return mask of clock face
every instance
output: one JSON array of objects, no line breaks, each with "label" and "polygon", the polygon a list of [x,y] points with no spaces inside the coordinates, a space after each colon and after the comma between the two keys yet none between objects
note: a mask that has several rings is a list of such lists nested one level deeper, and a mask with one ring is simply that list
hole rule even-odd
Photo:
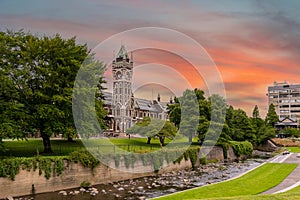
[{"label": "clock face", "polygon": [[116,79],[121,79],[122,75],[121,72],[117,72],[116,75]]}]

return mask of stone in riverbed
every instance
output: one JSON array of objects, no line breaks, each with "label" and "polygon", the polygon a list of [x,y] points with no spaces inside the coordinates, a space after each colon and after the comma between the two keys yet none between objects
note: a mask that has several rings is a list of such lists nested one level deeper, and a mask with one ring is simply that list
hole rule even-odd
[{"label": "stone in riverbed", "polygon": [[139,189],[137,190],[143,190],[145,188],[141,186],[137,188]]}]

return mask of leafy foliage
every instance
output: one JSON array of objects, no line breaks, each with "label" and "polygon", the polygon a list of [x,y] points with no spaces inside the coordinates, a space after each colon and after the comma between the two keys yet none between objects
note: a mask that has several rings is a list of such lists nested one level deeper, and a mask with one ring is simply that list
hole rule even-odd
[{"label": "leafy foliage", "polygon": [[239,157],[242,155],[251,156],[253,151],[253,147],[251,143],[247,141],[242,142],[232,141],[229,143],[231,144],[233,149],[236,156]]},{"label": "leafy foliage", "polygon": [[[66,138],[70,139],[77,135],[73,120],[72,109],[72,90],[77,73],[82,63],[87,57],[89,52],[86,45],[82,45],[76,44],[76,38],[67,39],[63,39],[58,34],[52,37],[44,36],[41,37],[20,31],[16,32],[10,31],[5,32],[0,32],[0,84],[1,89],[0,96],[1,109],[0,120],[0,141],[4,138],[24,138],[30,133],[40,133],[44,142],[44,153],[51,153],[50,136],[53,134],[63,133]],[[89,61],[94,64],[102,66],[102,64],[94,60],[93,55]],[[101,105],[97,110],[101,113]],[[101,80],[98,85],[100,89]]]},{"label": "leafy foliage", "polygon": [[288,137],[299,137],[300,135],[300,130],[295,128],[287,127],[289,128],[287,128],[281,131]]},{"label": "leafy foliage", "polygon": [[65,157],[54,157],[44,158],[38,157],[34,157],[32,158],[9,158],[0,160],[0,177],[8,177],[12,180],[14,180],[16,175],[19,173],[20,168],[24,170],[26,170],[25,169],[29,171],[31,170],[36,171],[37,167],[39,170],[39,175],[41,175],[44,173],[45,178],[49,179],[51,177],[52,171],[54,176],[60,176],[64,169],[64,163]]},{"label": "leafy foliage", "polygon": [[80,163],[85,167],[89,167],[89,168],[93,169],[100,164],[100,161],[90,154],[90,152],[86,151],[75,151],[69,155],[69,160],[76,163]]},{"label": "leafy foliage", "polygon": [[150,144],[150,142],[151,138],[155,138],[156,137],[160,139],[160,142],[163,147],[165,144],[165,138],[169,138],[172,139],[176,136],[177,132],[177,129],[174,124],[168,121],[166,121],[158,119],[152,119],[148,117],[144,117],[142,121],[138,122],[137,124],[130,128],[125,131],[129,134],[138,134],[149,137],[148,138],[148,144]]}]

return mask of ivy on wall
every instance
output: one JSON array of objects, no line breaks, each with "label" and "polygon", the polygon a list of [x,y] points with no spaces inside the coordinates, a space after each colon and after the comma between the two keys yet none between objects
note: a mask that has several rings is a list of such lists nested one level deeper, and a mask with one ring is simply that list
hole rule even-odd
[{"label": "ivy on wall", "polygon": [[[52,176],[57,176],[61,175],[63,171],[68,164],[68,162],[79,163],[85,167],[92,169],[100,165],[100,161],[93,156],[87,151],[76,151],[65,157],[44,157],[22,158],[9,158],[0,160],[0,177],[8,177],[12,180],[14,180],[20,169],[29,171],[33,170],[34,171],[39,170],[39,175],[44,174],[44,177],[48,179]],[[162,167],[165,161],[168,163],[180,163],[184,159],[191,162],[192,167],[195,168],[200,148],[190,148],[185,151],[181,149],[165,149],[145,154],[141,153],[120,155],[121,154],[107,155],[101,155],[108,159],[114,158],[113,159],[117,168],[120,166],[120,162],[123,158],[126,169],[127,168],[133,167],[137,160],[141,160],[144,166],[148,166],[152,164],[154,170],[159,171]],[[230,143],[237,157],[244,155],[251,156],[253,149],[251,142],[245,142],[230,142]],[[206,164],[207,162],[206,157],[199,157],[200,164]],[[224,145],[223,148],[225,159],[227,156],[227,152],[229,145]]]}]

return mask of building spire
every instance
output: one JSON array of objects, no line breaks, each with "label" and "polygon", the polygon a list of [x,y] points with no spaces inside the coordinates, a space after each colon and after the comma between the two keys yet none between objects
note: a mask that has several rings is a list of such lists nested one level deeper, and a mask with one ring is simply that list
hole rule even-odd
[{"label": "building spire", "polygon": [[127,58],[129,58],[128,54],[124,45],[122,44],[117,56],[117,58],[129,59]]}]

